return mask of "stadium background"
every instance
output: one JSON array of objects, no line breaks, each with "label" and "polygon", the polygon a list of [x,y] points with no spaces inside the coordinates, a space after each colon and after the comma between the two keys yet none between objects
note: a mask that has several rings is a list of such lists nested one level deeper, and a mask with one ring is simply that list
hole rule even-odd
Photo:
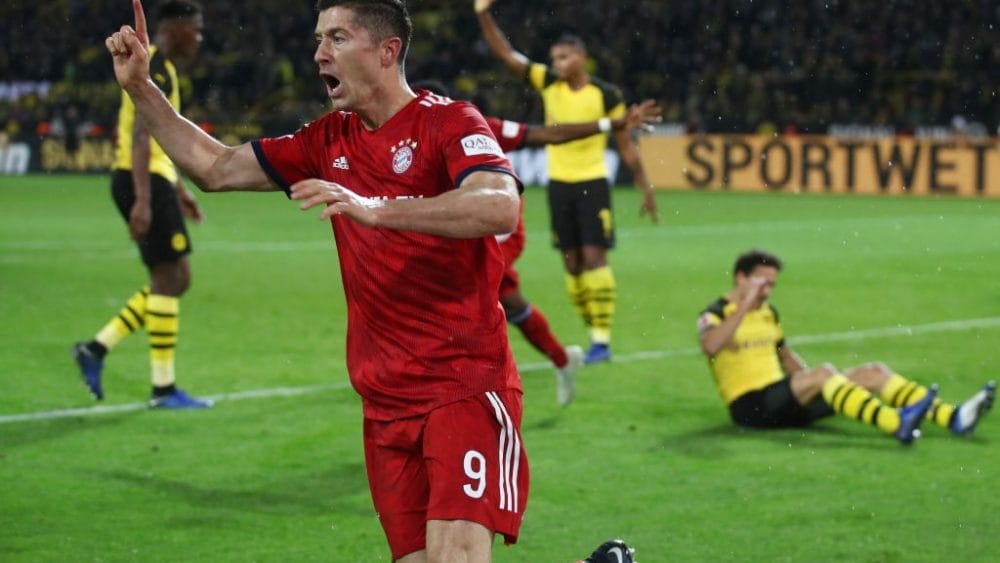
[{"label": "stadium background", "polygon": [[[1000,320],[1000,199],[890,198],[820,194],[672,192],[659,194],[661,225],[638,218],[639,193],[619,188],[614,197],[620,244],[612,256],[620,290],[614,361],[581,371],[575,403],[564,410],[555,403],[550,366],[516,334],[510,339],[526,385],[524,435],[531,456],[532,494],[519,546],[496,549],[495,561],[573,561],[609,537],[621,536],[638,548],[639,561],[995,561],[996,488],[1000,475],[996,412],[985,420],[974,438],[958,440],[933,427],[910,449],[852,421],[834,418],[804,431],[745,432],[730,425],[697,346],[694,324],[699,309],[728,287],[731,258],[751,245],[771,249],[787,260],[775,300],[791,343],[811,361],[850,365],[877,358],[919,381],[941,383],[944,398],[961,401],[997,373]],[[95,406],[79,382],[67,348],[115,311],[146,274],[110,201],[103,167],[96,174],[0,176],[0,559],[4,561],[387,561],[388,555],[367,490],[360,454],[360,407],[343,371],[344,305],[329,228],[277,194],[199,195],[208,219],[193,229],[195,282],[186,300],[177,370],[189,391],[218,399],[217,408],[197,413],[146,412],[148,346],[142,334],[123,343],[108,364],[105,403]],[[508,2],[494,11],[519,48],[540,59],[564,23],[589,41],[597,74],[622,84],[629,99],[658,98],[674,128],[712,133],[755,131],[821,132],[849,124],[868,134],[993,135],[997,124],[997,19],[995,2],[721,2],[708,7],[686,2]],[[109,29],[131,18],[127,1],[2,2],[0,122],[12,137],[40,148],[39,126],[57,149],[65,143],[68,107],[78,104],[79,141],[108,132],[118,96],[101,43]],[[311,63],[312,2],[210,2],[203,58],[189,71],[189,107],[222,138],[281,132],[322,110],[323,92]],[[412,2],[419,31],[409,72],[437,76],[510,118],[541,119],[536,98],[487,55],[478,37],[469,2]],[[559,259],[548,246],[544,190],[525,191],[528,244],[519,264],[525,290],[566,343],[585,343],[587,335],[565,298]]]},{"label": "stadium background", "polygon": [[[995,135],[1000,122],[996,85],[1000,59],[1000,5],[989,0],[868,2],[861,0],[813,0],[801,2],[730,0],[709,3],[648,1],[558,0],[549,2],[503,2],[493,10],[515,46],[536,60],[546,60],[548,44],[565,30],[577,33],[587,41],[595,74],[621,86],[629,102],[652,97],[662,104],[668,129],[690,132],[725,133],[827,133],[860,128],[868,133],[946,138],[955,134],[977,137]],[[0,20],[5,22],[0,51],[0,123],[9,140],[32,146],[32,170],[41,168],[41,141],[56,139],[48,154],[68,140],[71,153],[83,143],[84,160],[51,158],[49,168],[100,170],[108,156],[108,146],[89,147],[91,139],[107,139],[113,126],[119,93],[111,78],[102,38],[117,24],[131,21],[130,4],[120,0],[59,0],[41,3],[17,0],[0,5]],[[237,6],[221,0],[205,0],[206,24],[202,55],[184,73],[185,114],[220,137],[230,140],[287,132],[324,111],[324,95],[312,61],[314,16],[311,1],[259,0]],[[541,122],[540,99],[492,58],[481,38],[469,1],[441,0],[410,3],[417,32],[406,67],[411,79],[438,78],[451,85],[455,95],[475,100],[485,111],[520,121]]]}]

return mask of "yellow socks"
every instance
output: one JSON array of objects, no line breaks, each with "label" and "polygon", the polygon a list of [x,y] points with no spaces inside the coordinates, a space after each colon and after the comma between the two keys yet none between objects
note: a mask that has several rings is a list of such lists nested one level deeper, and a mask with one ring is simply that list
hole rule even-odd
[{"label": "yellow socks", "polygon": [[148,296],[146,304],[146,323],[149,336],[150,350],[150,357],[152,372],[152,382],[154,387],[166,387],[174,384],[175,379],[174,366],[174,360],[179,324],[179,299],[175,297],[153,294]]},{"label": "yellow socks", "polygon": [[566,290],[575,309],[588,328],[593,324],[586,304],[587,300],[587,293],[582,281],[582,276],[576,276],[566,273],[565,278]]},{"label": "yellow socks", "polygon": [[[919,401],[925,397],[928,391],[926,387],[897,374],[893,374],[885,384],[880,393],[883,400],[888,404],[894,407],[904,407]],[[927,419],[944,428],[949,428],[949,423],[956,409],[954,405],[949,404],[935,398],[927,415]]]},{"label": "yellow socks", "polygon": [[896,432],[900,426],[900,418],[897,410],[884,404],[867,390],[851,381],[841,374],[835,374],[826,381],[822,389],[822,395],[825,401],[835,412],[876,426],[888,434]]},{"label": "yellow socks", "polygon": [[609,343],[611,338],[611,328],[614,318],[616,303],[616,285],[614,276],[609,265],[598,268],[584,271],[579,277],[580,283],[584,288],[584,300],[587,313],[590,319],[592,342]]},{"label": "yellow socks", "polygon": [[94,339],[109,351],[115,346],[132,333],[145,325],[146,303],[151,289],[147,286],[131,296],[124,307],[119,311],[118,315],[109,321],[98,333]]}]

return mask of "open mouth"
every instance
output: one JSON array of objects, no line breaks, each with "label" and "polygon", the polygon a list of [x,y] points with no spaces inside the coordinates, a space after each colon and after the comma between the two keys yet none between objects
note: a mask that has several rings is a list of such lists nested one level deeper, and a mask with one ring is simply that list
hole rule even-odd
[{"label": "open mouth", "polygon": [[320,77],[324,82],[326,86],[328,94],[331,96],[341,83],[339,79],[331,74],[324,73],[320,73]]}]

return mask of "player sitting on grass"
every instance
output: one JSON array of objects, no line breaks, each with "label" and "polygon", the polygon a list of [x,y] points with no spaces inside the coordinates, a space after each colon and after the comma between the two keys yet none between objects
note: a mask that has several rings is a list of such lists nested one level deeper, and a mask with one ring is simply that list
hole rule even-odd
[{"label": "player sitting on grass", "polygon": [[734,422],[745,427],[768,428],[805,426],[815,420],[837,413],[874,425],[907,445],[919,436],[919,426],[925,417],[959,435],[971,435],[982,415],[992,407],[996,389],[996,381],[990,381],[970,399],[958,406],[938,401],[936,384],[928,388],[895,373],[883,363],[871,363],[841,371],[830,364],[810,368],[786,345],[777,312],[768,302],[782,265],[776,256],[760,250],[752,250],[738,257],[734,267],[734,287],[730,292],[707,307],[698,318],[701,346],[708,358],[717,386]]}]

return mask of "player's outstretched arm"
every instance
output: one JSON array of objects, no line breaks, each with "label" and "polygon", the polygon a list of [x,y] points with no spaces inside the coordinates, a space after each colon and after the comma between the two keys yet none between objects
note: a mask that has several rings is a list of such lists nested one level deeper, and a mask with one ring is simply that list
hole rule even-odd
[{"label": "player's outstretched arm", "polygon": [[414,231],[455,238],[473,238],[513,232],[518,222],[520,201],[515,180],[509,174],[487,171],[475,171],[468,175],[457,188],[434,197],[390,200],[372,200],[361,197],[342,185],[317,179],[304,180],[291,185],[291,199],[300,201],[300,208],[305,210],[318,205],[326,205],[319,218],[326,219],[336,215],[344,215],[365,226]]},{"label": "player's outstretched arm", "polygon": [[[525,137],[524,144],[530,146],[538,146],[550,144],[559,144],[601,133],[601,123],[593,122],[562,124],[529,127]],[[609,119],[606,126],[610,128],[611,124]]]},{"label": "player's outstretched arm", "polygon": [[474,9],[485,39],[491,50],[506,66],[522,77],[526,75],[530,61],[524,54],[514,49],[501,30],[490,12],[494,0],[474,0]]},{"label": "player's outstretched arm", "polygon": [[136,110],[148,130],[175,164],[186,173],[204,191],[247,190],[277,190],[257,161],[250,146],[229,147],[219,142],[176,112],[162,92],[152,81],[149,74],[149,38],[141,0],[132,0],[135,18],[135,28],[125,25],[105,40],[105,45],[112,56],[116,79],[135,104]]},{"label": "player's outstretched arm", "polygon": [[553,144],[560,144],[610,130],[618,131],[624,129],[629,130],[642,127],[654,123],[659,123],[662,119],[662,109],[656,104],[655,100],[647,100],[639,104],[633,104],[629,109],[625,117],[616,119],[603,118],[593,122],[547,125],[545,126],[529,127],[524,141],[525,145],[534,146]]},{"label": "player's outstretched arm", "polygon": [[627,130],[635,129],[662,122],[662,109],[654,99],[647,99],[640,103],[631,105],[628,110],[625,117],[612,120],[612,128],[616,131],[624,129]]},{"label": "player's outstretched arm", "polygon": [[631,130],[624,129],[614,132],[619,154],[632,171],[636,186],[643,190],[644,195],[640,210],[640,216],[648,214],[654,224],[658,223],[658,213],[657,204],[653,192],[652,186],[649,182],[639,156],[638,150],[631,138]]}]

